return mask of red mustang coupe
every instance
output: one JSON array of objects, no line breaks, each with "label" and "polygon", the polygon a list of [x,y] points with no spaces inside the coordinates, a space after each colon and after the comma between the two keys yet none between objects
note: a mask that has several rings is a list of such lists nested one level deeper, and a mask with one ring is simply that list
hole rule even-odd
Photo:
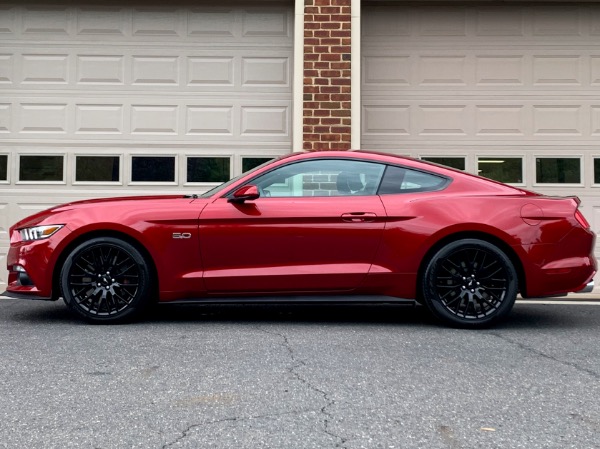
[{"label": "red mustang coupe", "polygon": [[519,292],[523,297],[538,297],[590,290],[597,267],[593,252],[595,235],[578,209],[579,199],[548,197],[444,167],[394,155],[360,152],[313,152],[285,156],[258,167],[202,195],[139,197],[92,200],[62,205],[26,218],[13,226],[7,264],[9,272],[8,296],[57,300],[60,296],[77,315],[94,322],[115,322],[131,319],[152,302],[354,302],[395,302],[416,301],[426,305],[437,318],[456,327],[484,327],[497,322],[509,313]]}]

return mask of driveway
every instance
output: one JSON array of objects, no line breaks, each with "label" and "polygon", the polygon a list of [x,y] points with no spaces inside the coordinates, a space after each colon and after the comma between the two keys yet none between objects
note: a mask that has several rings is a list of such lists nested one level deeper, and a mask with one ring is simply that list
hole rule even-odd
[{"label": "driveway", "polygon": [[160,307],[145,322],[115,326],[87,325],[73,318],[62,304],[0,298],[0,448],[204,448],[504,448],[600,448],[600,306],[590,302],[576,305],[517,303],[509,321],[496,329],[477,331],[456,330],[437,326],[423,309],[387,306],[363,307],[253,306],[194,307]]}]

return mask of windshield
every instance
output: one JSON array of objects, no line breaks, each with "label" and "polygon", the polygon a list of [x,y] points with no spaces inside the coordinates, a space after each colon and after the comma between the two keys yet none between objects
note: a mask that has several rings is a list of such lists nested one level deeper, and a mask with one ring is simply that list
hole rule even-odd
[{"label": "windshield", "polygon": [[221,191],[226,189],[237,181],[241,178],[249,174],[262,168],[263,167],[272,163],[273,159],[257,166],[252,169],[245,172],[240,175],[235,177],[224,183],[219,185],[208,191],[204,193],[199,196],[201,198],[207,198],[211,197]]}]

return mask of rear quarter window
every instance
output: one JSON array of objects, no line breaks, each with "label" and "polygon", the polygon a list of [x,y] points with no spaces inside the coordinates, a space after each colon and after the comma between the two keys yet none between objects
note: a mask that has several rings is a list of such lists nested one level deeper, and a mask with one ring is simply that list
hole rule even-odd
[{"label": "rear quarter window", "polygon": [[443,189],[449,183],[449,179],[441,176],[426,172],[395,166],[388,166],[384,174],[378,193],[379,195],[404,193],[425,192],[434,191]]}]

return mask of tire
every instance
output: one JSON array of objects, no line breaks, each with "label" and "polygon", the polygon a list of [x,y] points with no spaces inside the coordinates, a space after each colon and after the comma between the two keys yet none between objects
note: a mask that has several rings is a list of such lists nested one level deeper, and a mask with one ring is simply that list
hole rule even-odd
[{"label": "tire", "polygon": [[100,237],[91,239],[77,246],[67,257],[60,273],[60,285],[63,298],[68,307],[79,316],[90,322],[99,323],[119,323],[131,320],[139,315],[150,302],[151,290],[150,273],[147,262],[141,253],[132,245],[120,239],[109,237]]},{"label": "tire", "polygon": [[468,328],[482,328],[491,326],[506,317],[514,305],[518,289],[518,281],[516,271],[511,261],[505,253],[493,244],[477,239],[463,239],[449,243],[436,252],[427,264],[422,281],[422,288],[425,304],[436,318],[453,327]]}]

